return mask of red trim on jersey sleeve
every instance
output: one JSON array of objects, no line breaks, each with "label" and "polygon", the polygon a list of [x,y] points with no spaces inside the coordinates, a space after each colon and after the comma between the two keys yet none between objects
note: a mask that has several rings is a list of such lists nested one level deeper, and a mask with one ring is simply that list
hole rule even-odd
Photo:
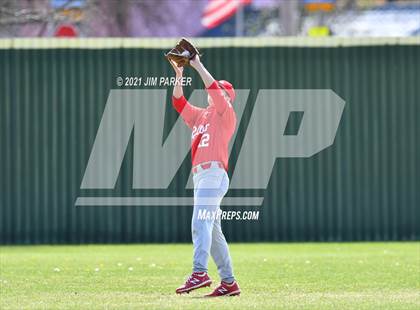
[{"label": "red trim on jersey sleeve", "polygon": [[180,113],[182,112],[184,108],[187,103],[186,97],[182,96],[179,98],[175,98],[177,97],[172,96],[172,102],[173,106],[178,113]]},{"label": "red trim on jersey sleeve", "polygon": [[192,105],[188,102],[184,96],[182,96],[179,98],[172,96],[172,102],[173,106],[178,113],[180,113],[181,116],[185,123],[186,123],[188,127],[192,128],[196,119],[204,109],[196,107]]}]

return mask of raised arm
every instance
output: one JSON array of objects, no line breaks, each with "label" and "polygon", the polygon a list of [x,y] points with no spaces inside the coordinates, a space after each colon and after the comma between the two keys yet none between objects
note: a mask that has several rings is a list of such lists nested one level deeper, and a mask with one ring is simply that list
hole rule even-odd
[{"label": "raised arm", "polygon": [[[171,60],[169,60],[169,61],[175,72],[177,80],[180,79],[182,79],[183,75],[183,67],[178,67],[176,63]],[[173,97],[178,98],[178,99],[183,96],[183,89],[181,83],[176,83],[173,90]]]},{"label": "raised arm", "polygon": [[190,61],[190,65],[198,72],[201,78],[204,83],[205,87],[208,88],[215,82],[215,80],[202,63],[198,55],[196,55],[195,58]]},{"label": "raised arm", "polygon": [[208,93],[212,99],[215,105],[216,109],[219,114],[223,114],[229,104],[225,97],[222,90],[217,82],[213,77],[208,71],[202,63],[198,55],[196,55],[195,58],[190,61],[191,66],[198,72],[205,86]]},{"label": "raised arm", "polygon": [[[183,94],[183,89],[181,83],[175,83],[173,91],[172,104],[175,109],[181,116],[186,124],[191,128],[194,124],[195,120],[202,111],[203,109],[194,106],[189,103],[186,99]],[[170,60],[169,61],[173,68],[176,74],[177,81],[182,79],[183,74],[183,67],[178,67],[176,63]]]}]

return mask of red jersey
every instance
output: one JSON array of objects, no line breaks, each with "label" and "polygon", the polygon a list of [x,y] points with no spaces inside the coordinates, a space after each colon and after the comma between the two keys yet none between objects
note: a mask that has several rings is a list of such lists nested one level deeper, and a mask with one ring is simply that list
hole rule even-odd
[{"label": "red jersey", "polygon": [[194,106],[189,103],[184,96],[178,98],[172,97],[172,102],[174,107],[180,114],[186,124],[192,130],[191,143],[191,148],[192,166],[209,161],[218,161],[222,162],[226,170],[228,169],[228,148],[230,140],[236,128],[236,115],[232,105],[222,96],[222,90],[216,81],[206,90],[212,99],[213,103],[206,108],[199,108]]}]

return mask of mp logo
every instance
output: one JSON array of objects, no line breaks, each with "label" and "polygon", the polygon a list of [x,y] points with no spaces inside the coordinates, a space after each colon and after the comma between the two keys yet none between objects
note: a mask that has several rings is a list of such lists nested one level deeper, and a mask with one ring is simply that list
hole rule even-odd
[{"label": "mp logo", "polygon": [[[191,132],[179,117],[164,142],[162,141],[165,112],[167,97],[166,90],[156,89],[131,89],[119,90],[115,89],[110,92],[81,184],[81,189],[113,189],[117,181],[123,160],[131,135],[133,135],[133,189],[166,189],[176,174],[190,149]],[[261,89],[258,93],[246,130],[230,185],[230,189],[266,189],[276,158],[294,157],[308,158],[333,144],[344,108],[346,102],[331,90],[287,90]],[[76,205],[80,206],[163,205],[192,205],[192,197],[91,197],[81,196],[76,199]],[[264,197],[224,197],[223,205],[261,205]],[[239,125],[249,96],[249,90],[238,90],[234,105]],[[188,100],[193,103],[206,102],[207,95],[204,90],[195,90]],[[298,115],[298,127],[290,131],[290,119]],[[191,176],[186,188],[192,188]],[[236,137],[235,131],[231,145]]]}]

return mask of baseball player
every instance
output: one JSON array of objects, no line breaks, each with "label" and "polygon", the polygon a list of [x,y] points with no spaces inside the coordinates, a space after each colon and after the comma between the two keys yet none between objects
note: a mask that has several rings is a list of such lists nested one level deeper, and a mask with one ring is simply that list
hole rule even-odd
[{"label": "baseball player", "polygon": [[[198,72],[208,93],[208,108],[199,108],[190,104],[183,95],[183,90],[181,84],[174,87],[172,100],[173,106],[180,115],[188,127],[192,130],[191,143],[192,170],[194,185],[194,207],[192,219],[192,237],[194,250],[193,259],[193,271],[184,284],[176,289],[176,293],[180,294],[189,292],[196,289],[210,286],[212,282],[207,273],[209,256],[210,254],[215,261],[221,280],[220,285],[206,297],[232,296],[240,294],[240,289],[234,277],[229,249],[221,227],[220,210],[220,204],[228,189],[229,179],[227,174],[228,164],[228,146],[236,125],[236,115],[232,105],[235,98],[235,92],[232,84],[226,81],[216,81],[201,62],[198,54],[190,62],[191,66]],[[169,60],[176,73],[176,78],[183,78],[183,67],[178,67],[174,60]],[[210,216],[206,218],[200,218],[199,213],[212,215],[217,214],[220,216]]]}]

